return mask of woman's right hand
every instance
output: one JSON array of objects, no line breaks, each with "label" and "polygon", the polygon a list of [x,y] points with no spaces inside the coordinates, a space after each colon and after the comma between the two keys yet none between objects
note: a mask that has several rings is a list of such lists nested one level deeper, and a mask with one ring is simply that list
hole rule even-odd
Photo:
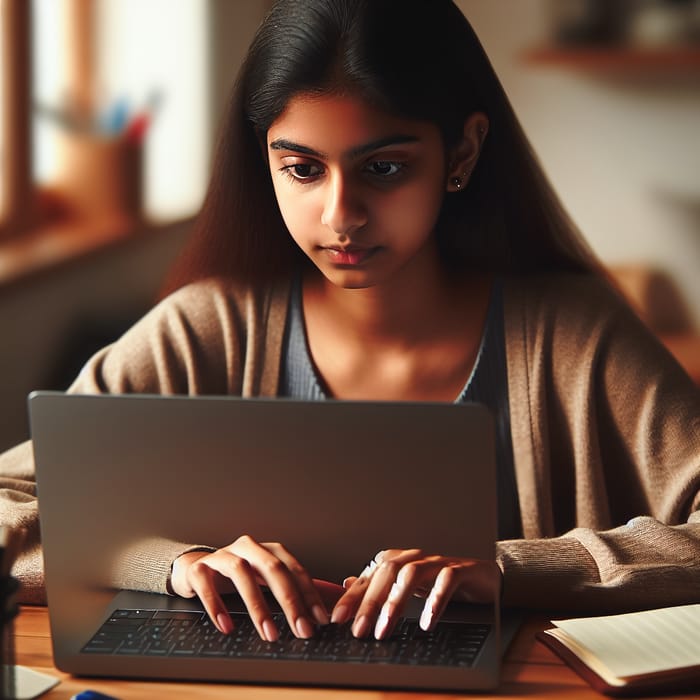
[{"label": "woman's right hand", "polygon": [[269,642],[278,641],[279,632],[263,595],[261,585],[267,586],[280,605],[292,632],[299,638],[310,638],[314,634],[315,626],[329,624],[329,615],[319,592],[303,566],[280,543],[259,543],[245,534],[231,544],[213,552],[192,551],[179,556],[172,565],[171,586],[175,594],[188,598],[198,596],[213,623],[220,632],[228,635],[233,629],[233,622],[221,597],[222,593],[236,592],[240,595],[261,638]]}]

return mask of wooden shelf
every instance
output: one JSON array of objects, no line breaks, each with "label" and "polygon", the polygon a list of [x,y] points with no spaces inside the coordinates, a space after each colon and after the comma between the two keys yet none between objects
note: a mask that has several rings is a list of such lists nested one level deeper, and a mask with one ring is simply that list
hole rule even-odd
[{"label": "wooden shelf", "polygon": [[553,45],[532,48],[523,53],[523,60],[528,64],[546,67],[556,67],[590,72],[631,73],[688,73],[700,75],[700,46],[646,48],[629,46],[562,46]]}]

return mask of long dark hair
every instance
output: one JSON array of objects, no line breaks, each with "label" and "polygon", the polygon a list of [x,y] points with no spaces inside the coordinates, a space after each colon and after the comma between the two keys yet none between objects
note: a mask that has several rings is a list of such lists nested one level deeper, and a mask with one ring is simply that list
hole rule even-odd
[{"label": "long dark hair", "polygon": [[291,97],[301,92],[352,94],[393,115],[437,124],[447,150],[459,140],[465,119],[474,112],[485,112],[491,125],[478,162],[465,191],[445,198],[436,234],[444,259],[454,265],[510,273],[550,270],[597,271],[601,268],[566,214],[535,157],[501,85],[472,27],[451,0],[277,0],[256,33],[235,84],[215,156],[210,186],[192,238],[166,285],[166,292],[203,276],[222,275],[260,284],[286,273],[304,257],[288,235],[276,202],[264,148],[266,131],[284,110]]}]

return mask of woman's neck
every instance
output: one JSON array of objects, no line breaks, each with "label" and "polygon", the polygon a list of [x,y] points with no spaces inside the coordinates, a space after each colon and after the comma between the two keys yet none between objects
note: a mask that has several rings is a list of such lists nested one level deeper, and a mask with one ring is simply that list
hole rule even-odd
[{"label": "woman's neck", "polygon": [[472,370],[482,337],[490,295],[491,279],[483,276],[449,276],[437,268],[433,274],[393,275],[391,282],[362,289],[345,289],[333,285],[319,275],[306,275],[303,288],[304,315],[310,351],[317,369],[336,398],[455,400]]}]

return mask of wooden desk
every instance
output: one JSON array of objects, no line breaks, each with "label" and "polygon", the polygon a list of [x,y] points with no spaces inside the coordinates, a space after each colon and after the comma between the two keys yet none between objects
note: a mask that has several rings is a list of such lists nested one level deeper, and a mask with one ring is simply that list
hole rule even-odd
[{"label": "wooden desk", "polygon": [[[66,700],[76,693],[88,688],[101,691],[121,699],[149,699],[234,698],[244,700],[319,700],[328,698],[332,700],[444,700],[450,697],[474,697],[467,694],[423,693],[413,692],[280,687],[127,681],[74,678],[55,669],[52,658],[47,608],[24,606],[14,624],[16,663],[59,677],[62,682],[43,697],[49,700]],[[534,639],[535,633],[546,626],[546,617],[534,617],[523,625],[506,655],[502,673],[503,680],[499,692],[482,697],[503,698],[548,698],[552,700],[599,700],[603,697],[595,692],[546,648]],[[673,700],[699,697],[694,695],[673,696]]]}]

